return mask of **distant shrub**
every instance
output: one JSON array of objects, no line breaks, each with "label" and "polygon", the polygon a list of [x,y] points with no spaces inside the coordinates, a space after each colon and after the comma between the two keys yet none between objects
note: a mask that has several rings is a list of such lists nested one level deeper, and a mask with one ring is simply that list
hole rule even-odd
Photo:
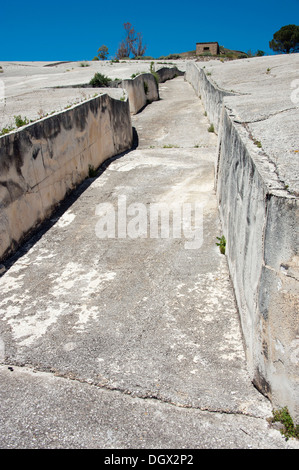
[{"label": "distant shrub", "polygon": [[179,59],[182,57],[178,54],[170,54],[164,58],[167,58],[165,59],[172,60]]},{"label": "distant shrub", "polygon": [[133,58],[135,59],[133,60],[150,60],[154,59],[153,57],[149,56],[137,56]]},{"label": "distant shrub", "polygon": [[94,76],[90,81],[89,84],[93,87],[105,87],[109,86],[109,82],[112,80],[106,76],[102,74],[97,72]]},{"label": "distant shrub", "polygon": [[273,422],[278,422],[282,423],[283,427],[283,429],[281,429],[281,433],[285,436],[287,441],[290,438],[294,438],[299,439],[299,424],[295,425],[287,407],[278,410],[274,410],[273,413],[273,417],[270,422],[275,423]]}]

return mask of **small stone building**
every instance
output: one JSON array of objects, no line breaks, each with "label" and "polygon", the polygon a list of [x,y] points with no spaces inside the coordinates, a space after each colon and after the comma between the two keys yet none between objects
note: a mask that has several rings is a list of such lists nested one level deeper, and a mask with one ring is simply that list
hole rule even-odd
[{"label": "small stone building", "polygon": [[209,53],[212,55],[218,55],[219,53],[219,46],[218,42],[205,42],[203,43],[196,43],[196,55],[200,55],[202,54]]}]

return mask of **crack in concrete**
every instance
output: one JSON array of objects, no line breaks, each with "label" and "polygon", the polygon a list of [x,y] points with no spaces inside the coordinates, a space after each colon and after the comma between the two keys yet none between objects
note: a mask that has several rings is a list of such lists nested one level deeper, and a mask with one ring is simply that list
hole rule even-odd
[{"label": "crack in concrete", "polygon": [[[273,165],[273,173],[275,174],[276,178],[276,182],[277,186],[272,186],[268,189],[271,191],[279,190],[280,191],[282,190],[286,192],[291,196],[292,196],[292,194],[287,188],[286,182],[282,179],[281,178],[279,174],[279,170],[277,164],[265,151],[262,147],[259,150],[261,155],[267,160],[267,162]],[[248,135],[248,137],[255,145],[257,141],[250,130],[247,122],[237,122],[239,121],[233,119],[234,123],[241,125],[246,131]]]},{"label": "crack in concrete", "polygon": [[241,410],[237,410],[218,408],[212,408],[208,406],[196,406],[189,404],[176,402],[159,395],[151,392],[145,393],[140,393],[117,386],[114,386],[97,382],[91,379],[86,379],[78,377],[71,373],[65,373],[49,368],[42,368],[40,369],[32,365],[28,364],[13,363],[9,362],[9,363],[2,362],[0,366],[5,366],[14,373],[14,368],[25,370],[33,374],[38,373],[56,377],[62,379],[69,380],[94,387],[100,390],[108,392],[115,392],[125,396],[131,397],[132,399],[149,400],[157,401],[166,405],[172,406],[176,408],[195,410],[209,413],[233,415],[240,415],[246,417],[258,419],[263,419],[265,418]]}]

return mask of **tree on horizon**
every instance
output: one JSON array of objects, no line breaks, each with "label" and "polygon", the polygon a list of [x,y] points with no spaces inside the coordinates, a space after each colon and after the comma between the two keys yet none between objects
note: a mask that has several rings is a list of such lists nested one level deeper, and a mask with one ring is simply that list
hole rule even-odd
[{"label": "tree on horizon", "polygon": [[269,47],[275,52],[280,52],[288,54],[291,53],[299,52],[299,26],[291,24],[284,26],[278,31],[274,33],[273,38],[269,43]]},{"label": "tree on horizon", "polygon": [[106,45],[102,45],[98,50],[98,52],[97,56],[99,59],[106,60],[109,53],[108,48]]}]

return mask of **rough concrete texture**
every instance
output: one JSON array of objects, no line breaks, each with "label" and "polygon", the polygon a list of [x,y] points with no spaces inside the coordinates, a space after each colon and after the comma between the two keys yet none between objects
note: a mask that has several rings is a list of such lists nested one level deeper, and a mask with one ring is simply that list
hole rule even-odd
[{"label": "rough concrete texture", "polygon": [[257,386],[270,397],[276,407],[287,406],[296,422],[299,416],[298,351],[298,307],[299,289],[298,260],[298,190],[299,172],[298,107],[298,75],[299,53],[286,56],[266,57],[228,63],[211,62],[204,67],[188,64],[186,77],[203,100],[210,121],[214,123],[218,133],[217,193],[223,230],[227,241],[227,256],[241,319],[250,373]]},{"label": "rough concrete texture", "polygon": [[[28,62],[22,63],[0,62],[3,71],[0,75],[0,93],[4,90],[4,99],[0,96],[0,129],[14,124],[13,116],[18,115],[25,116],[29,119],[37,119],[44,115],[62,110],[76,102],[91,98],[96,93],[107,92],[113,97],[119,98],[122,94],[122,90],[114,89],[108,89],[66,88],[60,89],[56,87],[68,87],[88,84],[94,74],[98,72],[114,80],[119,79],[128,79],[135,73],[150,73],[151,61],[130,61],[115,63],[108,61],[56,62]],[[158,61],[154,61],[156,71],[162,70],[161,74],[166,77],[165,67],[173,68],[172,62],[166,61],[169,65],[164,65]],[[186,61],[178,61],[179,70],[185,71]]]},{"label": "rough concrete texture", "polygon": [[[140,147],[111,160],[104,172],[84,186],[67,209],[52,217],[52,226],[25,246],[1,278],[0,350],[1,354],[1,447],[6,448],[260,448],[298,448],[296,440],[285,441],[278,430],[269,427],[267,419],[272,413],[271,403],[253,387],[248,375],[239,321],[225,256],[221,255],[215,242],[221,231],[214,185],[214,171],[217,137],[207,131],[208,124],[202,105],[188,84],[180,76],[160,87],[161,100],[153,103],[132,118],[139,137]],[[103,213],[101,203],[110,203],[117,209],[120,199],[126,197],[128,225],[138,230],[136,216],[141,209],[157,202],[177,205],[199,202],[203,205],[203,243],[199,249],[186,249],[187,235],[175,238],[150,237],[98,238],[96,232]]]},{"label": "rough concrete texture", "polygon": [[60,202],[64,197],[88,176],[90,166],[96,168],[106,159],[132,147],[133,137],[129,105],[128,101],[121,101],[104,94],[62,112],[38,121],[1,137],[0,148],[0,193],[1,197],[0,226],[0,259],[10,255],[29,232],[40,224]]},{"label": "rough concrete texture", "polygon": [[[203,70],[209,82],[222,92],[227,108],[232,111],[233,120],[242,124],[248,131],[254,140],[260,142],[264,152],[275,167],[279,180],[298,195],[299,191],[299,161],[298,128],[299,84],[298,80],[299,54],[254,58],[222,63],[218,61],[212,61],[205,64],[197,63],[197,67]],[[210,92],[210,100],[216,99]],[[208,103],[204,104],[209,107]]]}]

